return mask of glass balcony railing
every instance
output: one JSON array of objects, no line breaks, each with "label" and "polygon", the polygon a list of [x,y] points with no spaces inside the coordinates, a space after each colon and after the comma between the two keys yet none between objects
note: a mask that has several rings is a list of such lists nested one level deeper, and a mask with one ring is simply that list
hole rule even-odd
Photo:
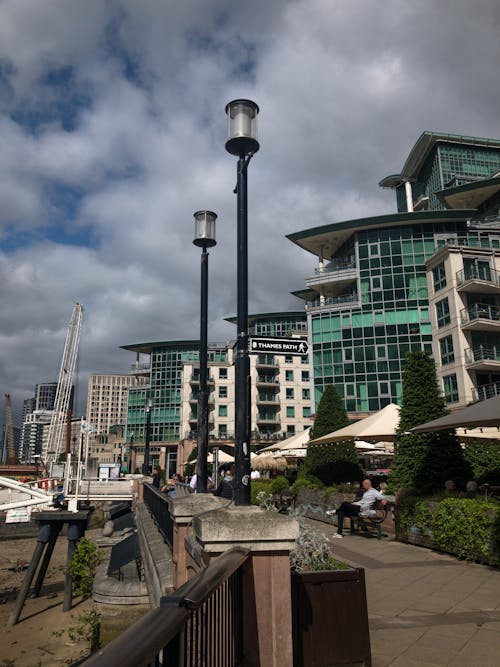
[{"label": "glass balcony railing", "polygon": [[496,346],[483,346],[481,345],[476,347],[472,348],[465,349],[465,359],[467,364],[470,364],[485,361],[500,361],[500,348]]},{"label": "glass balcony railing", "polygon": [[457,272],[456,276],[457,284],[457,288],[467,282],[478,280],[494,284],[500,286],[500,272],[488,267],[477,266],[479,267],[473,267]]},{"label": "glass balcony railing", "polygon": [[277,378],[274,376],[263,376],[259,375],[257,378],[257,384],[269,384],[276,385],[279,383]]},{"label": "glass balcony railing", "polygon": [[483,304],[475,304],[474,306],[461,310],[461,321],[463,325],[478,319],[484,319],[494,321],[500,321],[500,309],[494,306]]},{"label": "glass balcony railing", "polygon": [[491,384],[483,385],[473,389],[472,393],[473,393],[474,400],[479,401],[485,400],[491,398],[495,396],[500,395],[500,382],[492,383]]},{"label": "glass balcony railing", "polygon": [[333,273],[347,270],[352,269],[356,269],[356,263],[354,258],[350,258],[343,261],[337,261],[333,262],[328,265],[321,268],[315,268],[315,274],[320,275],[327,273]]},{"label": "glass balcony railing", "polygon": [[357,292],[349,295],[344,295],[336,297],[327,297],[322,301],[318,299],[311,301],[306,304],[306,309],[316,308],[323,307],[341,306],[347,303],[358,303],[359,300]]}]

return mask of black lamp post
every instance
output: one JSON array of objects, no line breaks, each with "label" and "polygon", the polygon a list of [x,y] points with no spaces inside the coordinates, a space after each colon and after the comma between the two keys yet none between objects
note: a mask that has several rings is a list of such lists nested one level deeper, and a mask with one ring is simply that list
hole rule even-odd
[{"label": "black lamp post", "polygon": [[247,169],[250,159],[260,149],[257,137],[257,121],[259,108],[254,102],[244,99],[237,99],[226,105],[227,123],[227,140],[225,145],[227,152],[238,156],[236,193],[237,197],[237,331],[235,377],[235,458],[234,501],[236,505],[250,505],[250,438],[251,434],[250,411],[250,366],[248,348],[248,242],[247,219]]},{"label": "black lamp post", "polygon": [[149,475],[149,465],[150,443],[150,437],[151,415],[151,409],[153,404],[151,399],[149,398],[145,409],[146,411],[146,419],[145,438],[144,459],[142,467],[142,474],[146,476]]},{"label": "black lamp post", "polygon": [[199,211],[194,213],[195,223],[195,237],[192,243],[202,248],[201,261],[201,296],[200,319],[200,345],[199,352],[200,374],[200,384],[198,398],[198,420],[197,424],[198,432],[197,445],[198,449],[197,458],[197,476],[196,489],[198,493],[207,493],[208,470],[207,466],[208,446],[208,362],[207,349],[208,345],[207,338],[208,302],[208,255],[207,248],[216,246],[215,233],[215,222],[218,216],[210,211]]}]

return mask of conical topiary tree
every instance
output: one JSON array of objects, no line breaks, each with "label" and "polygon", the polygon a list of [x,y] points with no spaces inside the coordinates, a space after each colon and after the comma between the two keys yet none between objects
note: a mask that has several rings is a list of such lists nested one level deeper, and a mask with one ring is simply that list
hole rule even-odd
[{"label": "conical topiary tree", "polygon": [[397,432],[397,440],[393,471],[390,477],[390,486],[393,491],[403,487],[414,487],[424,492],[442,488],[445,480],[453,480],[459,485],[463,485],[472,474],[465,460],[458,441],[453,431],[442,431],[419,434],[409,434],[411,428],[443,416],[447,413],[444,400],[438,387],[434,360],[424,351],[413,351],[408,354],[403,370],[403,388],[400,421]]},{"label": "conical topiary tree", "polygon": [[[362,473],[354,443],[350,442],[337,442],[318,445],[309,445],[301,471],[301,475],[327,485],[341,482],[358,480],[362,478]],[[349,421],[344,403],[334,387],[329,385],[325,390],[319,403],[313,427],[310,436],[311,440],[321,437],[348,425]]]},{"label": "conical topiary tree", "polygon": [[334,386],[328,385],[325,389],[323,394],[319,402],[313,427],[311,428],[310,437],[311,440],[321,437],[350,424],[347,415],[343,400],[339,395]]}]

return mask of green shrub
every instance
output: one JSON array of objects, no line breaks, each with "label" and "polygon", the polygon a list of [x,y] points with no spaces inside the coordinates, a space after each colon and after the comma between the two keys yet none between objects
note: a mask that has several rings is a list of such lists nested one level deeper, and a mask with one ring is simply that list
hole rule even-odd
[{"label": "green shrub", "polygon": [[252,480],[251,485],[251,503],[255,505],[259,505],[260,503],[257,497],[260,492],[262,491],[266,493],[270,493],[269,488],[272,480],[262,479]]},{"label": "green shrub", "polygon": [[278,476],[272,480],[269,486],[269,492],[273,494],[277,494],[289,488],[289,481],[283,476]]},{"label": "green shrub", "polygon": [[311,440],[321,437],[348,425],[349,421],[343,400],[333,385],[327,385],[318,404],[316,415],[313,426],[310,433]]},{"label": "green shrub", "polygon": [[316,490],[317,486],[312,483],[308,478],[302,477],[304,478],[299,478],[291,485],[290,490],[293,496],[297,496],[301,488],[305,488],[313,490]]},{"label": "green shrub", "polygon": [[92,587],[97,567],[101,561],[102,557],[95,543],[83,536],[78,542],[74,551],[69,567],[70,572],[72,579],[72,590],[74,595],[82,595],[89,598],[92,592]]},{"label": "green shrub", "polygon": [[499,440],[474,443],[470,443],[465,446],[464,453],[464,457],[470,466],[472,471],[473,479],[481,484],[484,483],[496,484],[500,483],[500,442]]},{"label": "green shrub", "polygon": [[[432,499],[415,496],[406,496],[399,505],[399,525],[406,533],[414,526],[435,542],[436,546],[444,551],[452,553],[463,559],[484,561],[498,564],[500,551],[500,505],[495,502],[461,498],[438,498]],[[495,513],[492,527],[492,513]]]}]

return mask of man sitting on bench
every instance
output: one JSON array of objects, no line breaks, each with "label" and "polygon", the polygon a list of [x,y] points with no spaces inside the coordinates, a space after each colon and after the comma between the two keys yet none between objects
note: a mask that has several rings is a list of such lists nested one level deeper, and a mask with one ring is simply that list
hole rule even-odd
[{"label": "man sitting on bench", "polygon": [[366,478],[362,483],[363,493],[362,498],[358,501],[352,502],[343,502],[337,510],[330,510],[325,513],[332,515],[336,514],[338,519],[338,532],[334,537],[339,538],[343,538],[343,531],[344,517],[353,517],[363,516],[368,518],[375,515],[375,511],[373,507],[377,501],[381,501],[384,506],[387,502],[382,493],[374,488],[370,479]]}]

